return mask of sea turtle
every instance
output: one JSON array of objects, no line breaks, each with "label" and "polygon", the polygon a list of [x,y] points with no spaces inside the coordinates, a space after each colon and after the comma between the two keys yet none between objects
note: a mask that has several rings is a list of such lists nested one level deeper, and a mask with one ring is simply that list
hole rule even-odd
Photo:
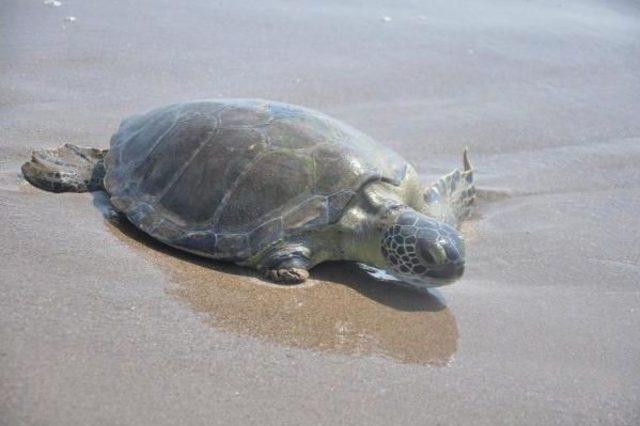
[{"label": "sea turtle", "polygon": [[474,195],[473,176],[466,149],[464,155],[464,169],[447,174],[430,187],[423,188],[416,172],[401,156],[357,130],[321,113],[301,107],[277,102],[249,99],[221,99],[185,102],[163,107],[124,120],[112,138],[109,151],[68,145],[56,149],[35,151],[30,162],[23,164],[22,171],[27,180],[38,187],[54,192],[106,190],[114,208],[142,231],[170,246],[206,257],[228,261],[263,271],[270,280],[283,283],[299,283],[307,278],[309,269],[326,260],[351,260],[385,270],[403,282],[420,287],[431,287],[450,282],[461,276],[464,268],[465,248],[463,239],[453,227],[468,214]]}]

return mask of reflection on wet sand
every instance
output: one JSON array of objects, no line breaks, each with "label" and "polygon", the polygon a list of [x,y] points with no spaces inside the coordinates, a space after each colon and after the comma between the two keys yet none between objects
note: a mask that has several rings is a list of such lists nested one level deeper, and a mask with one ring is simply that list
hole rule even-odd
[{"label": "reflection on wet sand", "polygon": [[391,283],[377,280],[353,264],[344,262],[321,265],[313,270],[311,280],[301,286],[289,287],[266,283],[256,274],[246,269],[189,255],[156,242],[127,223],[107,225],[120,240],[137,250],[141,250],[168,273],[176,286],[168,292],[187,302],[194,310],[207,314],[212,324],[221,329],[293,347],[330,351],[347,354],[388,356],[402,362],[438,365],[446,365],[456,351],[458,334],[455,318],[447,307],[434,295],[406,290]]}]

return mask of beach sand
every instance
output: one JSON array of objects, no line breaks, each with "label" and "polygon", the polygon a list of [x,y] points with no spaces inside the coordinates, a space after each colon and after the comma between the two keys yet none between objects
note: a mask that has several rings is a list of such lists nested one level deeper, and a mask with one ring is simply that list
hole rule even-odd
[{"label": "beach sand", "polygon": [[[57,7],[37,1],[4,0],[0,12],[0,424],[471,424],[637,424],[640,418],[640,9],[633,1],[437,1],[299,2],[277,1],[64,1]],[[182,254],[152,241],[128,224],[111,224],[103,218],[104,194],[50,194],[29,186],[18,171],[33,149],[68,143],[105,148],[122,118],[174,101],[214,97],[259,97],[310,106],[350,123],[409,158],[426,183],[460,165],[462,150],[469,146],[479,188],[491,191],[480,197],[474,217],[462,228],[468,240],[468,264],[462,280],[427,294],[411,292],[372,277],[347,262],[321,265],[303,287],[291,288],[270,285],[249,270]]]}]

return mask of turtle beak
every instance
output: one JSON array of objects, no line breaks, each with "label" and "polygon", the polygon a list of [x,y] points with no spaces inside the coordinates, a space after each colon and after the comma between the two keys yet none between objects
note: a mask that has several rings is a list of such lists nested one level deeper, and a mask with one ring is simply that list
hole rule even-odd
[{"label": "turtle beak", "polygon": [[427,272],[425,275],[429,277],[451,281],[457,280],[463,275],[464,271],[464,262],[459,264],[449,264],[445,265],[442,269]]}]

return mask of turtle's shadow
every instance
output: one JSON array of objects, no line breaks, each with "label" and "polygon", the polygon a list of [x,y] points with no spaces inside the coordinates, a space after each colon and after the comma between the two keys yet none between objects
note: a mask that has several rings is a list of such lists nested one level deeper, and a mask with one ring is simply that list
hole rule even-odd
[{"label": "turtle's shadow", "polygon": [[[444,300],[437,290],[425,291],[419,291],[403,287],[393,282],[378,279],[363,270],[352,262],[340,261],[338,262],[327,262],[317,266],[311,272],[311,279],[344,285],[377,302],[400,311],[421,311],[434,312],[446,309],[446,305]],[[106,194],[102,192],[92,192],[94,205],[112,225],[116,229],[129,238],[133,239],[156,251],[172,256],[209,269],[241,276],[257,278],[262,280],[261,276],[255,271],[226,262],[217,261],[188,253],[169,246],[151,237],[131,224],[126,218],[115,216]]]}]

